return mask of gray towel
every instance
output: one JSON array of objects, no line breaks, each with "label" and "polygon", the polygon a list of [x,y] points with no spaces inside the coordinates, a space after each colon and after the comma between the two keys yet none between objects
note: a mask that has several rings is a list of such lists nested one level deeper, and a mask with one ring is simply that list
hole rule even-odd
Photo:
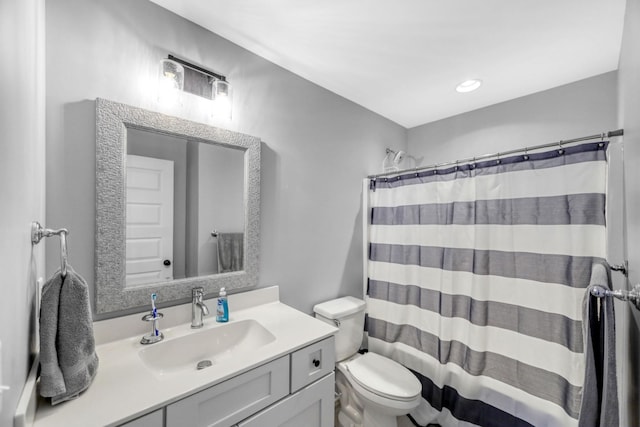
[{"label": "gray towel", "polygon": [[59,270],[43,286],[40,315],[40,396],[50,397],[53,405],[72,399],[88,388],[95,376],[98,366],[98,358],[96,354],[88,287],[84,279],[68,267],[66,277],[62,277]]},{"label": "gray towel", "polygon": [[218,267],[218,273],[230,272],[243,270],[243,257],[244,233],[219,233],[217,239]]},{"label": "gray towel", "polygon": [[583,333],[585,349],[585,380],[582,392],[582,399],[579,423],[579,427],[619,427],[616,365],[615,342],[615,318],[612,297],[597,298],[591,295],[591,288],[596,285],[610,288],[610,273],[609,268],[597,262],[592,268],[591,280],[583,301]]}]

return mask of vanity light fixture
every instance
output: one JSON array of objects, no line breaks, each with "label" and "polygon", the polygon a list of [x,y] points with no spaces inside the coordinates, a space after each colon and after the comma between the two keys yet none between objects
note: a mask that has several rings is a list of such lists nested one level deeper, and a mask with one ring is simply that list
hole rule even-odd
[{"label": "vanity light fixture", "polygon": [[481,80],[477,79],[471,79],[465,81],[461,83],[456,87],[456,91],[460,93],[465,93],[473,91],[477,89],[481,86],[482,82]]},{"label": "vanity light fixture", "polygon": [[[161,78],[168,79],[174,74],[173,69],[165,64],[174,64],[182,69],[183,83],[180,90],[211,100],[212,107],[211,108],[213,115],[231,118],[232,96],[232,88],[225,76],[214,72],[176,57],[168,54],[168,58],[161,61]],[[167,83],[161,83],[161,85],[167,85]]]}]

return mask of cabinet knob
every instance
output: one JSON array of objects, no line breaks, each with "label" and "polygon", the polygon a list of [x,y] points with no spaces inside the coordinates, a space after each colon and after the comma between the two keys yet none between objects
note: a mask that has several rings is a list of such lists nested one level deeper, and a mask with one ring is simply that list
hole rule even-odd
[{"label": "cabinet knob", "polygon": [[313,359],[313,362],[312,362],[315,367],[319,367],[320,363],[320,361],[316,359]]}]

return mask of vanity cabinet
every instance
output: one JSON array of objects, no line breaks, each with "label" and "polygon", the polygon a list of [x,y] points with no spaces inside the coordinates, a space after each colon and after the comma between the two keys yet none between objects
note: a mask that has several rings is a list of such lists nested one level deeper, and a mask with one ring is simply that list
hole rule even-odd
[{"label": "vanity cabinet", "polygon": [[[94,323],[96,346],[101,365],[90,388],[78,398],[63,405],[50,405],[33,393],[36,383],[34,374],[23,396],[31,414],[16,413],[17,425],[28,425],[33,417],[32,427],[85,427],[89,425],[112,427],[193,427],[206,426],[229,427],[333,427],[335,348],[335,327],[279,302],[277,286],[229,295],[235,313],[229,323],[212,325],[194,331],[186,320],[191,315],[192,303],[167,308],[164,315],[173,322],[165,330],[165,341],[149,346],[138,344],[143,333],[139,313]],[[195,361],[211,360],[213,365],[196,371]],[[215,352],[225,343],[224,355]]]},{"label": "vanity cabinet", "polygon": [[[334,375],[333,371],[335,363],[334,337],[332,336],[303,348],[171,404],[165,407],[165,427],[232,427],[333,427],[334,391]],[[163,427],[161,419],[153,424],[140,424],[140,427]],[[138,424],[124,424],[128,427],[138,427]]]}]

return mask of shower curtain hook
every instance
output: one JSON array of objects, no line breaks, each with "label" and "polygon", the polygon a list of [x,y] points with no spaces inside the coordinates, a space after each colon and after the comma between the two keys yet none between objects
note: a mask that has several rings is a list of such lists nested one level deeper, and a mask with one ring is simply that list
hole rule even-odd
[{"label": "shower curtain hook", "polygon": [[601,140],[597,147],[601,148],[604,147],[604,140],[607,135],[607,133],[603,132],[601,134]]},{"label": "shower curtain hook", "polygon": [[500,158],[501,154],[499,151],[497,154],[497,158],[496,163],[499,164],[501,163],[501,159]]},{"label": "shower curtain hook", "polygon": [[561,140],[558,142],[559,148],[558,152],[560,155],[564,154],[564,151],[562,143],[563,143],[563,140]]},{"label": "shower curtain hook", "polygon": [[528,160],[529,159],[528,152],[528,147],[525,147],[524,150],[524,154],[523,158],[524,160]]}]

